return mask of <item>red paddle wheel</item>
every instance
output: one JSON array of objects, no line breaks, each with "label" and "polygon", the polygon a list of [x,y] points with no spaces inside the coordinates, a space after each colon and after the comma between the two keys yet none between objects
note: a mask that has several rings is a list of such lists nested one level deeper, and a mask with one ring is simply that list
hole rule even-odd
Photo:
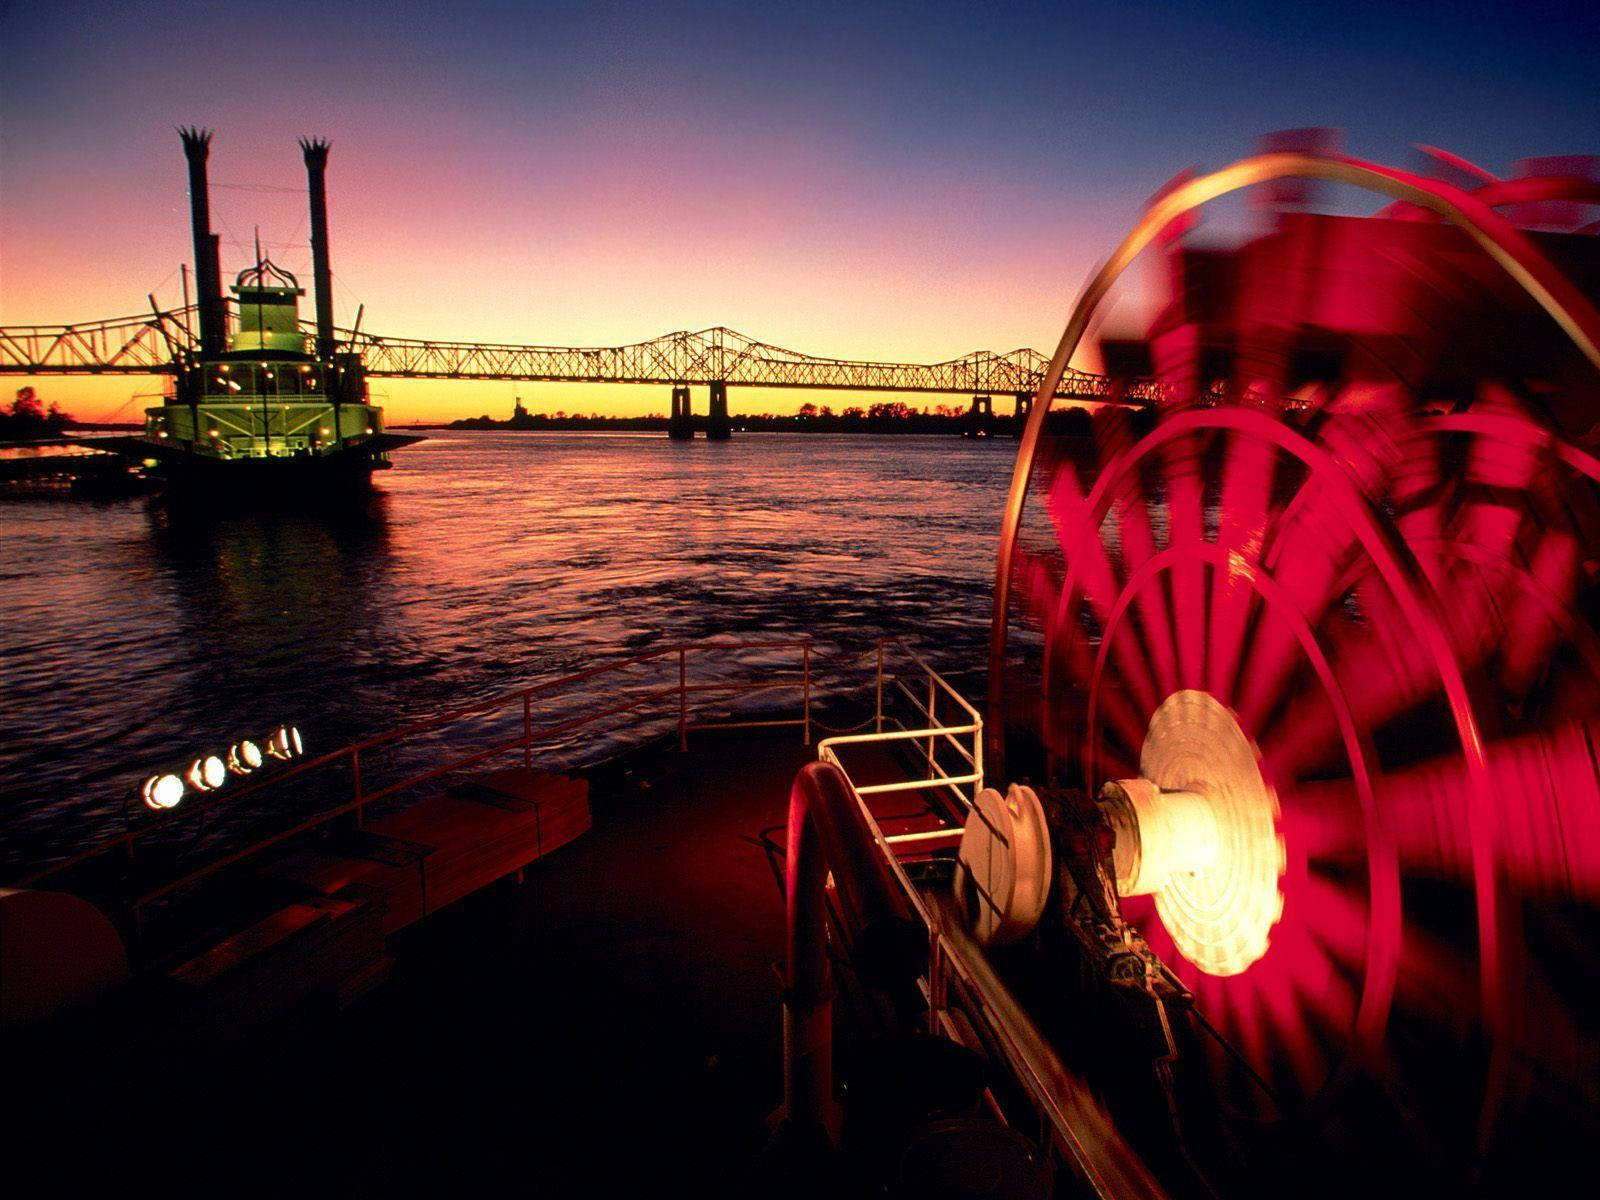
[{"label": "red paddle wheel", "polygon": [[[1515,181],[1470,176],[1471,190],[1338,156],[1266,153],[1164,193],[1084,293],[1038,394],[1019,454],[1001,547],[990,673],[992,775],[1100,805],[1115,833],[1119,914],[1171,972],[1175,1108],[1189,1153],[1213,1184],[1310,1190],[1376,1175],[1486,1188],[1566,1168],[1551,1146],[1600,1127],[1600,464],[1592,453],[1600,402],[1600,247],[1592,220],[1600,185],[1546,161]],[[1143,338],[1103,344],[1106,369],[1127,379],[1127,408],[1050,412],[1050,396],[1119,275],[1152,243],[1166,256],[1171,295]],[[1196,246],[1189,215],[1208,201],[1249,186],[1278,206],[1265,231],[1226,249]],[[1290,180],[1377,191],[1394,202],[1375,218],[1315,214]]]}]

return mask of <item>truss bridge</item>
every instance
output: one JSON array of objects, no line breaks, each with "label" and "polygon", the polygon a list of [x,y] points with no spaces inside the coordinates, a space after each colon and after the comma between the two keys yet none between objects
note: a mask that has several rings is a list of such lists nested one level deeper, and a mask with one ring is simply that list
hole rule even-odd
[{"label": "truss bridge", "polygon": [[[678,331],[626,345],[583,347],[464,342],[392,337],[356,330],[335,330],[342,351],[359,353],[368,377],[665,385],[672,387],[673,417],[687,420],[689,386],[711,387],[711,420],[726,419],[726,393],[729,386],[966,395],[973,397],[973,414],[987,418],[996,396],[1013,398],[1016,415],[1025,414],[1048,369],[1049,358],[1035,350],[975,351],[943,362],[923,363],[833,358],[798,352],[762,342],[723,326],[696,331]],[[89,374],[170,375],[198,351],[193,307],[162,311],[153,305],[150,313],[80,324],[0,328],[0,374],[36,376]],[[1068,369],[1055,394],[1059,398],[1098,401],[1154,400],[1152,384],[1120,385],[1105,376]],[[307,336],[315,335],[314,324],[306,323]]]}]

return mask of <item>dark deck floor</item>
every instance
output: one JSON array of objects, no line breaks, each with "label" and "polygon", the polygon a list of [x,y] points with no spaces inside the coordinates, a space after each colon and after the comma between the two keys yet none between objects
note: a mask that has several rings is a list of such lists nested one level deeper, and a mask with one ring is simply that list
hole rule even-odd
[{"label": "dark deck floor", "polygon": [[778,990],[772,966],[782,953],[784,906],[758,835],[783,822],[793,773],[813,754],[792,729],[769,733],[695,735],[688,754],[647,754],[593,785],[594,831],[530,867],[522,884],[503,882],[429,918],[391,943],[397,964],[389,981],[347,1011],[305,1021],[236,1049],[172,1061],[141,1051],[74,1070],[69,1051],[31,1092],[32,1120],[12,1128],[18,1145],[64,1190],[102,1173],[159,1191],[465,1195],[504,1189],[530,1195],[701,1195],[732,1191],[766,1136],[761,1119],[778,1103],[781,1075]]}]

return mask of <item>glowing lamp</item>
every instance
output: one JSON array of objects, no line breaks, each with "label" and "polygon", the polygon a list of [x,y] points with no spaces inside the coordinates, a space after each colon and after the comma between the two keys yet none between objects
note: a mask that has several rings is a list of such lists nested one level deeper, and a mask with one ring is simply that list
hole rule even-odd
[{"label": "glowing lamp", "polygon": [[318,432],[323,436],[327,436],[330,432],[329,428],[325,427],[321,427]]},{"label": "glowing lamp", "polygon": [[1115,834],[1113,867],[1120,896],[1152,895],[1159,916],[1180,954],[1209,975],[1224,976],[1242,973],[1266,953],[1285,901],[1279,882],[1286,869],[1284,847],[1277,828],[1279,809],[1276,795],[1261,774],[1259,756],[1230,710],[1205,692],[1184,689],[1169,696],[1153,714],[1140,757],[1139,778],[1107,781],[1099,800]]},{"label": "glowing lamp", "polygon": [[299,730],[292,726],[281,726],[268,738],[267,754],[273,758],[285,761],[303,752],[303,743]]},{"label": "glowing lamp", "polygon": [[208,430],[208,435],[213,438],[219,437],[219,431],[215,429]]},{"label": "glowing lamp", "polygon": [[183,781],[178,775],[168,773],[152,776],[144,782],[142,791],[143,801],[148,808],[157,811],[169,810],[176,807],[183,798],[185,790]]},{"label": "glowing lamp", "polygon": [[227,767],[236,774],[247,774],[261,766],[264,761],[262,751],[255,742],[247,739],[234,745],[230,751]]},{"label": "glowing lamp", "polygon": [[188,781],[196,790],[204,792],[214,790],[222,785],[226,781],[227,767],[222,759],[215,755],[209,755],[195,760],[188,771]]}]

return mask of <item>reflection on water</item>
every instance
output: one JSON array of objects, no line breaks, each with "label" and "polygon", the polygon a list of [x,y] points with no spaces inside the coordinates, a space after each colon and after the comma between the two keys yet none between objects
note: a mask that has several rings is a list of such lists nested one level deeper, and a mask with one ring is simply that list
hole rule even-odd
[{"label": "reflection on water", "polygon": [[96,506],[70,502],[10,502],[0,509],[5,616],[0,631],[0,690],[6,701],[0,749],[0,861],[31,857],[43,842],[59,848],[115,815],[149,769],[171,766],[175,757],[294,720],[324,750],[435,710],[662,642],[719,635],[814,636],[824,649],[897,633],[951,667],[978,665],[986,632],[994,546],[1013,447],[952,439],[747,435],[726,443],[673,444],[660,435],[439,433],[408,451],[364,502],[333,501],[326,512],[236,516],[172,513],[143,500]]}]

